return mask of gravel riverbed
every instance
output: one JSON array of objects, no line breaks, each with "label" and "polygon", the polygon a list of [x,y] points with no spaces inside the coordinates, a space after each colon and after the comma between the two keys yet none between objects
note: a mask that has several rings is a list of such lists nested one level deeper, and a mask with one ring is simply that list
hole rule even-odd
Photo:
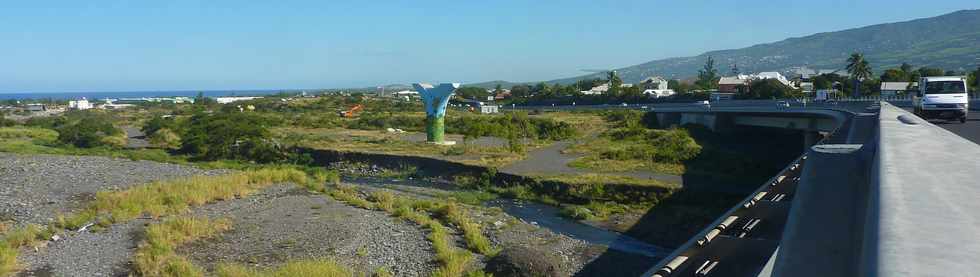
[{"label": "gravel riverbed", "polygon": [[149,182],[187,176],[220,174],[228,171],[209,171],[187,166],[146,161],[135,161],[123,159],[89,156],[27,155],[0,153],[0,221],[14,221],[16,226],[29,223],[46,224],[60,213],[68,213],[78,209],[80,205],[94,198],[95,193],[102,191],[116,190]]},{"label": "gravel riverbed", "polygon": [[[29,155],[0,153],[0,221],[16,226],[31,224],[45,225],[50,222],[59,214],[68,214],[83,207],[86,202],[92,200],[97,192],[123,189],[132,186],[156,181],[196,175],[214,175],[228,172],[223,170],[203,170],[188,166],[152,162],[89,156]],[[117,224],[99,233],[66,231],[59,240],[42,242],[34,249],[23,249],[19,259],[23,267],[22,276],[125,276],[129,271],[129,262],[146,220],[137,220],[122,224]]]},{"label": "gravel riverbed", "polygon": [[[187,215],[231,219],[232,229],[214,238],[179,247],[178,252],[209,271],[224,261],[259,268],[268,268],[293,260],[328,258],[359,272],[369,274],[381,268],[397,276],[428,276],[439,266],[424,228],[382,212],[355,208],[325,196],[310,193],[293,184],[278,184],[245,198],[218,202],[196,208]],[[32,223],[46,224],[59,214],[77,211],[99,191],[110,191],[155,181],[188,176],[225,174],[224,170],[210,171],[179,165],[96,157],[41,155],[21,155],[0,153],[0,221],[12,222],[16,226]],[[131,259],[147,225],[157,221],[149,219],[138,219],[113,225],[99,232],[82,232],[68,231],[58,239],[39,243],[36,247],[22,248],[19,260],[23,269],[18,276],[126,276],[132,273]],[[531,221],[524,221],[495,208],[470,206],[470,215],[484,226],[485,233],[494,245],[505,248],[528,247],[536,253],[545,253],[552,273],[559,276],[584,275],[592,276],[609,275],[607,265],[595,271],[597,258],[610,256],[605,247],[554,232]],[[362,182],[353,182],[364,189],[394,189],[395,193],[424,198],[439,198],[449,191],[428,187],[387,184],[382,188]],[[482,268],[489,259],[476,254],[473,269]],[[465,248],[460,234],[456,234],[457,244]],[[618,257],[610,260],[626,261]]]},{"label": "gravel riverbed", "polygon": [[437,267],[431,245],[426,239],[426,234],[418,225],[389,216],[386,212],[355,208],[325,196],[310,193],[293,185],[283,185],[270,188],[261,193],[247,198],[220,202],[197,209],[193,214],[216,219],[225,218],[232,220],[232,229],[215,239],[196,242],[181,248],[177,251],[190,258],[195,263],[209,269],[222,262],[231,262],[254,267],[272,267],[292,260],[315,259],[331,259],[362,273],[371,273],[383,268],[396,276],[427,276]]}]

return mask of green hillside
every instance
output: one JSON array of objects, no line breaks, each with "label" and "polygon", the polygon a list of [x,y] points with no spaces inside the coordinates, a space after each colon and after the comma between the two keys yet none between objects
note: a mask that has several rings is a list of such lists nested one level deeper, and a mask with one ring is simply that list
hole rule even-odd
[{"label": "green hillside", "polygon": [[[855,52],[863,52],[877,74],[887,68],[907,62],[916,66],[935,66],[950,70],[970,70],[976,68],[980,57],[980,10],[963,10],[939,16],[902,22],[882,24],[840,31],[821,33],[738,49],[712,51],[696,56],[656,60],[616,70],[625,82],[635,82],[648,76],[657,75],[684,78],[695,76],[708,56],[712,56],[721,72],[726,73],[731,64],[736,64],[741,72],[779,71],[788,73],[793,67],[806,66],[812,69],[843,69],[848,54]],[[598,78],[602,74],[591,74],[577,77],[555,80],[550,82],[570,83],[583,78]]]}]

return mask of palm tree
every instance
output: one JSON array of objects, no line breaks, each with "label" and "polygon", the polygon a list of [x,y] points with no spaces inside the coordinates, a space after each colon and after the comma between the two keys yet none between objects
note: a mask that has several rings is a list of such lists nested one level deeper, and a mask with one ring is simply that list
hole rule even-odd
[{"label": "palm tree", "polygon": [[851,95],[855,96],[859,95],[859,82],[868,78],[872,75],[872,71],[871,67],[867,61],[864,57],[862,53],[854,52],[848,59],[848,64],[846,68],[851,77],[854,81],[854,91]]}]

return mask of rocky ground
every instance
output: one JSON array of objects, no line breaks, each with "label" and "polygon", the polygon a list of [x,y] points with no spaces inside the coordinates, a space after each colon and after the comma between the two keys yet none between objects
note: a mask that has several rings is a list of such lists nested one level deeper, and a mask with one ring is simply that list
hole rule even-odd
[{"label": "rocky ground", "polygon": [[[370,273],[382,268],[396,276],[426,276],[438,267],[424,228],[382,212],[356,208],[322,195],[312,194],[292,184],[280,184],[246,198],[213,203],[193,210],[189,215],[232,220],[232,229],[213,239],[195,242],[177,250],[208,271],[223,261],[258,267],[276,266],[288,260],[322,258],[333,259],[359,272]],[[225,173],[177,165],[106,158],[41,155],[17,155],[0,153],[0,210],[4,220],[19,225],[30,223],[45,224],[60,213],[69,213],[80,208],[99,191],[115,190],[159,180],[195,175]],[[608,270],[595,271],[596,261],[608,259],[610,252],[605,247],[567,236],[510,215],[500,209],[468,205],[471,217],[482,223],[491,242],[507,251],[492,259],[478,255],[474,267],[519,270],[543,270],[547,275],[568,276],[583,272],[607,276]],[[138,219],[126,223],[116,224],[98,232],[82,232],[68,231],[56,240],[45,241],[30,249],[22,248],[19,260],[23,268],[19,276],[125,276],[131,274],[131,259],[147,225],[155,221],[150,219]],[[419,184],[399,186],[394,192],[405,196],[437,198],[448,191]],[[392,189],[388,187],[370,186],[363,182],[348,179],[349,183],[367,189]],[[405,179],[396,182],[412,181],[426,184],[432,180]],[[464,248],[461,236],[457,235],[457,243]]]},{"label": "rocky ground", "polygon": [[12,221],[19,225],[29,223],[46,224],[60,213],[67,213],[79,208],[81,204],[93,198],[96,192],[120,189],[159,180],[196,175],[220,174],[226,171],[208,171],[186,166],[153,162],[88,156],[27,155],[0,153],[0,221]]},{"label": "rocky ground", "polygon": [[142,238],[145,225],[151,223],[151,220],[140,219],[121,224],[117,224],[99,232],[76,232],[70,231],[65,234],[57,241],[46,241],[32,249],[23,250],[18,258],[24,270],[17,276],[128,276],[131,271],[130,263],[138,243]]},{"label": "rocky ground", "polygon": [[[617,276],[624,272],[621,268],[650,267],[660,259],[634,254],[607,249],[604,245],[590,243],[562,233],[570,229],[552,230],[547,227],[556,224],[545,224],[534,220],[564,221],[568,224],[573,224],[580,228],[585,226],[553,215],[531,220],[522,219],[510,214],[499,208],[482,206],[467,206],[471,218],[485,226],[485,234],[493,244],[503,249],[515,248],[521,250],[503,252],[530,252],[534,255],[514,255],[503,258],[508,260],[504,262],[497,258],[480,261],[493,268],[500,263],[515,264],[523,263],[532,264],[547,264],[549,269],[536,268],[556,275],[553,276]],[[363,177],[347,180],[347,183],[368,191],[384,189],[402,196],[424,199],[444,199],[451,191],[437,181],[429,180],[399,180]],[[610,266],[608,258],[615,254],[619,261],[630,261],[616,266]],[[625,272],[636,273],[635,269]],[[579,274],[586,270],[587,274]]]},{"label": "rocky ground", "polygon": [[[79,209],[99,191],[117,190],[154,181],[197,175],[221,174],[225,171],[208,171],[186,166],[151,162],[86,156],[27,155],[0,153],[0,220],[15,226],[22,226],[30,223],[44,225],[60,214],[67,214]],[[25,269],[22,276],[108,276],[128,273],[128,264],[146,220],[137,220],[124,224],[117,224],[100,233],[70,231],[56,241],[44,242],[36,248],[24,252],[20,259]]]},{"label": "rocky ground", "polygon": [[211,218],[227,218],[233,220],[232,229],[216,239],[198,242],[181,248],[178,252],[189,257],[197,264],[209,269],[221,262],[230,262],[259,267],[275,266],[290,260],[328,258],[349,266],[359,272],[374,272],[381,267],[397,276],[426,276],[435,268],[433,252],[424,232],[416,225],[390,216],[384,212],[359,209],[321,195],[315,195],[293,186],[277,186],[248,198],[222,202],[207,206],[194,212],[194,214]]}]

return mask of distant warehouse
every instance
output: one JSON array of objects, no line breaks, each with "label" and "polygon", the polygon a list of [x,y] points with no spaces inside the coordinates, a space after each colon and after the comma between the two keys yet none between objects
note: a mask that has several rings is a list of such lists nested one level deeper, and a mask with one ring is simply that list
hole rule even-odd
[{"label": "distant warehouse", "polygon": [[262,97],[240,97],[233,96],[229,97],[215,97],[216,102],[220,104],[225,104],[240,101],[245,101],[264,98]]},{"label": "distant warehouse", "polygon": [[917,82],[882,82],[880,88],[880,96],[891,97],[902,95],[906,95],[906,92],[910,90],[913,87],[917,87]]}]

